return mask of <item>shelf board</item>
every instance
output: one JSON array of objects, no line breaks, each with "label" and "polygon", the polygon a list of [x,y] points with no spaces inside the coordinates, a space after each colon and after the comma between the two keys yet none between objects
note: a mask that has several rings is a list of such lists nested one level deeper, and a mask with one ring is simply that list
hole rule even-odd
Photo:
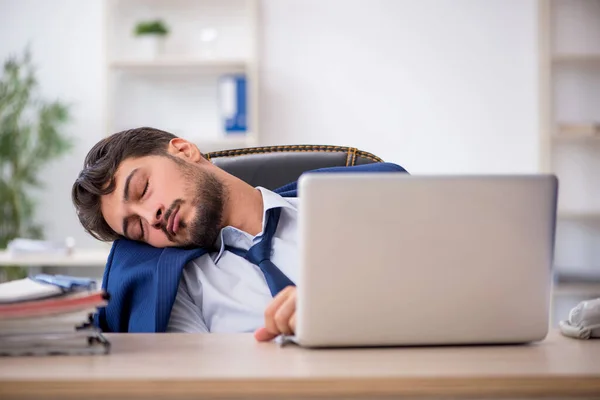
[{"label": "shelf board", "polygon": [[571,297],[576,296],[578,297],[583,296],[591,298],[595,298],[600,296],[600,274],[586,273],[582,273],[574,279],[570,278],[571,277],[562,278],[560,273],[558,273],[559,280],[553,287],[553,294],[556,296],[567,296]]},{"label": "shelf board", "polygon": [[226,72],[230,71],[241,72],[246,70],[248,64],[245,60],[237,59],[204,59],[182,58],[160,58],[153,60],[114,60],[108,64],[113,70],[126,71],[155,72],[177,70],[184,70],[204,72],[209,72],[213,71],[222,72]]},{"label": "shelf board", "polygon": [[566,134],[554,134],[552,137],[554,141],[559,142],[596,142],[600,143],[600,135],[581,134],[571,133]]},{"label": "shelf board", "polygon": [[559,219],[577,221],[600,221],[600,211],[560,211],[557,213]]},{"label": "shelf board", "polygon": [[229,136],[218,137],[213,139],[198,139],[193,141],[198,147],[201,152],[205,153],[223,150],[229,150],[239,148],[251,147],[255,145],[255,141],[253,135],[249,132],[244,134],[232,134]]},{"label": "shelf board", "polygon": [[559,54],[552,56],[552,61],[556,63],[571,63],[599,65],[600,67],[600,54]]}]

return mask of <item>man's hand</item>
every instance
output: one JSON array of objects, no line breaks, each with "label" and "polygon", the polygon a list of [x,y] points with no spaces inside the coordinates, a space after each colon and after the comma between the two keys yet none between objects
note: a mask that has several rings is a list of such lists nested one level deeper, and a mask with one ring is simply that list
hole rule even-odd
[{"label": "man's hand", "polygon": [[288,286],[276,295],[265,311],[265,325],[257,330],[254,335],[257,341],[269,341],[282,334],[289,335],[294,334],[296,326],[296,286]]}]

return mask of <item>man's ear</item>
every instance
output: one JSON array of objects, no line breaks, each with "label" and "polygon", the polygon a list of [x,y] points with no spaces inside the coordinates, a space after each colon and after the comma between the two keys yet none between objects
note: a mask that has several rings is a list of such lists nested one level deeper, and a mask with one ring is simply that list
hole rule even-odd
[{"label": "man's ear", "polygon": [[184,159],[189,162],[196,163],[204,161],[205,159],[200,151],[196,145],[184,139],[180,138],[174,138],[169,142],[168,149],[168,153],[174,156]]}]

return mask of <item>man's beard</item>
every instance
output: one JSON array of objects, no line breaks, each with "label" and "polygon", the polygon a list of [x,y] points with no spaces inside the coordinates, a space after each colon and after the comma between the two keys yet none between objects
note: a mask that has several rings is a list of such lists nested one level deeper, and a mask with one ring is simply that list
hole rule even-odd
[{"label": "man's beard", "polygon": [[[179,221],[179,230],[186,233],[186,240],[182,241],[169,233],[165,223],[162,229],[171,242],[175,242],[182,246],[193,248],[197,247],[212,248],[217,239],[223,224],[223,211],[227,196],[227,191],[222,182],[210,171],[206,171],[189,164],[180,164],[185,180],[189,186],[186,195],[190,200],[190,204],[196,211],[195,215],[191,221]],[[168,221],[172,213],[186,201],[177,198],[165,214],[165,221]]]}]

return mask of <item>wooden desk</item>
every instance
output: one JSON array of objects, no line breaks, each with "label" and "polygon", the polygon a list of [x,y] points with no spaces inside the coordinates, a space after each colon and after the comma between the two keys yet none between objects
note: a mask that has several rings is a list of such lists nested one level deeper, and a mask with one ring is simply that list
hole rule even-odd
[{"label": "wooden desk", "polygon": [[103,356],[0,359],[0,398],[95,398],[99,399],[128,398],[163,398],[167,399],[208,397],[231,398],[272,398],[379,397],[476,397],[517,398],[546,396],[559,397],[581,396],[589,398],[600,398],[600,341],[578,341],[553,333],[543,342],[533,345],[516,346],[311,350],[291,346],[281,347],[274,343],[256,343],[251,335],[194,335],[188,334],[108,335],[113,344],[112,354]]}]

